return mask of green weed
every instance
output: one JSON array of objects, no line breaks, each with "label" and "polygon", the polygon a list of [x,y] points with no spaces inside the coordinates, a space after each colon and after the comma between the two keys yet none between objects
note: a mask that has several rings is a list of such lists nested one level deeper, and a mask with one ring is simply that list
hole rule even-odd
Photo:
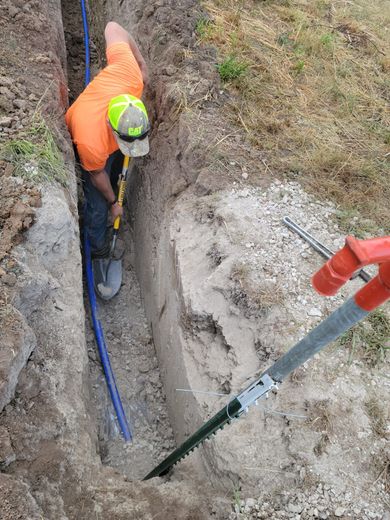
[{"label": "green weed", "polygon": [[302,73],[304,69],[305,65],[305,62],[302,60],[298,60],[292,67],[294,71],[298,74]]},{"label": "green weed", "polygon": [[233,491],[233,499],[234,503],[237,507],[238,510],[241,511],[242,503],[241,497],[240,490],[239,488],[234,488]]},{"label": "green weed", "polygon": [[195,28],[195,32],[199,39],[205,39],[210,36],[212,31],[213,31],[214,25],[210,19],[205,17],[202,17],[197,20]]},{"label": "green weed", "polygon": [[0,150],[0,158],[9,160],[15,166],[15,174],[21,177],[36,183],[57,181],[62,185],[67,185],[67,177],[64,163],[62,155],[56,143],[52,132],[41,115],[35,114],[28,128],[20,133],[18,138],[9,141],[3,144]]},{"label": "green weed", "polygon": [[228,56],[221,64],[217,65],[217,69],[223,82],[228,82],[239,78],[244,75],[248,68],[248,64],[244,62],[239,60],[233,56]]},{"label": "green weed", "polygon": [[280,34],[277,39],[277,42],[279,45],[291,48],[293,47],[294,43],[293,39],[291,38],[291,34],[289,33],[282,33],[284,34]]},{"label": "green weed", "polygon": [[334,38],[332,34],[330,33],[325,33],[320,37],[320,41],[323,46],[331,50],[333,48]]}]

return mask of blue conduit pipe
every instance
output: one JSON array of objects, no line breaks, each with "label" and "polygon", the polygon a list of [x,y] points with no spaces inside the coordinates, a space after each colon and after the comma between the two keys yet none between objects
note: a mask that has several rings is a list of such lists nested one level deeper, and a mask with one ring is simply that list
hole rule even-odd
[{"label": "blue conduit pipe", "polygon": [[130,430],[120,397],[116,384],[114,374],[112,370],[102,328],[101,323],[97,316],[97,305],[94,287],[94,281],[91,258],[91,253],[89,240],[85,231],[84,236],[84,249],[87,283],[88,292],[92,319],[96,340],[108,388],[122,433],[126,442],[131,441],[132,437]]},{"label": "blue conduit pipe", "polygon": [[83,25],[84,35],[85,58],[85,85],[88,85],[90,81],[90,57],[89,34],[88,21],[87,17],[85,4],[85,0],[81,0],[81,5]]},{"label": "blue conduit pipe", "polygon": [[[106,345],[102,325],[98,318],[96,297],[94,287],[94,278],[92,266],[90,244],[86,230],[84,233],[84,253],[88,292],[93,326],[94,332],[102,365],[108,388],[116,414],[121,431],[125,441],[128,442],[132,440],[132,436],[116,384],[114,374],[112,370]],[[84,32],[85,56],[86,67],[85,74],[85,85],[88,85],[90,81],[90,60],[88,23],[85,5],[85,0],[81,0],[81,4]]]}]

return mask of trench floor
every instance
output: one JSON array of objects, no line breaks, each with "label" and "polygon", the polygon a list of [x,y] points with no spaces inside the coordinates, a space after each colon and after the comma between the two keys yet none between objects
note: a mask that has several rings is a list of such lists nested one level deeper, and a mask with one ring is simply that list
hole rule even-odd
[{"label": "trench floor", "polygon": [[[131,479],[142,478],[175,447],[172,430],[170,426],[165,398],[159,372],[153,341],[143,308],[140,290],[131,262],[133,244],[129,238],[125,239],[126,251],[123,261],[123,282],[120,292],[111,302],[99,302],[99,309],[112,364],[123,405],[133,433],[133,442],[129,444],[124,443],[120,434],[113,408],[108,395],[97,352],[93,332],[87,319],[87,339],[88,353],[90,360],[90,376],[92,399],[94,403],[102,462],[119,469]],[[130,233],[129,224],[125,223],[121,231],[123,236],[129,237]]]}]

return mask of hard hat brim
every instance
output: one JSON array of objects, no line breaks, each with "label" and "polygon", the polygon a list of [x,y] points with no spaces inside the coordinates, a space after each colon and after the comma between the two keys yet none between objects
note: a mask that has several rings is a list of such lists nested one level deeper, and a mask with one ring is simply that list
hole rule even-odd
[{"label": "hard hat brim", "polygon": [[132,157],[139,157],[144,156],[149,153],[149,141],[148,137],[141,139],[137,139],[131,142],[127,142],[123,140],[114,132],[114,135],[120,150],[125,155]]}]

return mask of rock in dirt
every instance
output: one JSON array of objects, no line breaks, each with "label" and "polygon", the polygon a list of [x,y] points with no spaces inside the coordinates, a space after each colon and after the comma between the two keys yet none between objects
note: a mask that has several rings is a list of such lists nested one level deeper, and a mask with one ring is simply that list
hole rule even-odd
[{"label": "rock in dirt", "polygon": [[12,122],[12,118],[8,116],[5,116],[0,118],[0,125],[1,127],[5,127],[7,128],[11,126]]},{"label": "rock in dirt", "polygon": [[300,504],[289,503],[288,508],[289,511],[293,513],[301,513],[303,506]]},{"label": "rock in dirt", "polygon": [[245,502],[245,505],[250,508],[254,508],[256,504],[256,500],[252,498],[247,498]]},{"label": "rock in dirt", "polygon": [[8,9],[8,11],[10,18],[14,18],[20,11],[18,8],[12,5],[10,5]]},{"label": "rock in dirt", "polygon": [[14,107],[19,109],[24,110],[26,108],[27,104],[28,103],[24,100],[20,99],[15,99],[13,102]]},{"label": "rock in dirt", "polygon": [[1,86],[0,89],[0,95],[3,96],[8,99],[11,100],[15,98],[15,95],[9,88],[5,86]]},{"label": "rock in dirt", "polygon": [[0,412],[10,400],[13,397],[19,374],[26,362],[36,344],[36,339],[34,334],[21,313],[9,305],[0,320],[0,327],[3,331],[0,347]]},{"label": "rock in dirt", "polygon": [[309,316],[318,317],[322,317],[322,313],[321,310],[315,307],[311,307],[313,308],[309,309],[308,314]]},{"label": "rock in dirt", "polygon": [[12,84],[12,80],[8,77],[4,76],[0,76],[0,85],[5,86],[11,86]]}]

